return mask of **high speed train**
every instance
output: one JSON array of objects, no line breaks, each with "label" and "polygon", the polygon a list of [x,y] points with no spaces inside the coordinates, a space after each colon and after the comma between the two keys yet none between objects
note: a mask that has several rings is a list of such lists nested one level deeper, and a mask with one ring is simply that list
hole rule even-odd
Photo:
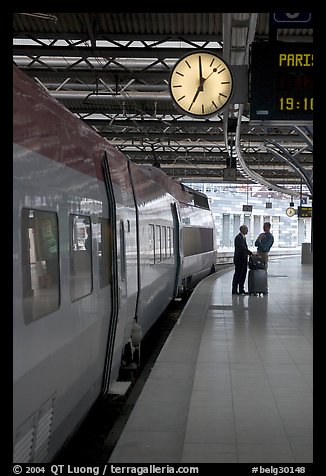
[{"label": "high speed train", "polygon": [[13,76],[13,248],[13,459],[15,463],[32,462],[50,462],[83,419],[97,399],[115,391],[121,365],[139,363],[141,340],[173,299],[215,270],[216,254],[214,221],[206,196],[172,180],[158,168],[137,165],[126,158],[107,141],[60,104],[15,66]]}]

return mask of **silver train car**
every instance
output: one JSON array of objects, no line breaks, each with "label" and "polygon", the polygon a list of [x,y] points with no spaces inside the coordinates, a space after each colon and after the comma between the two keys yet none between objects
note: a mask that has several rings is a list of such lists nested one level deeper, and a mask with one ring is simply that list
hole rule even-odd
[{"label": "silver train car", "polygon": [[134,164],[49,95],[31,79],[14,67],[13,76],[13,354],[13,459],[15,463],[51,461],[87,414],[97,399],[115,391],[120,367],[127,361],[139,362],[141,340],[173,299],[213,271],[216,263],[215,228],[206,196],[170,179],[158,168]]}]

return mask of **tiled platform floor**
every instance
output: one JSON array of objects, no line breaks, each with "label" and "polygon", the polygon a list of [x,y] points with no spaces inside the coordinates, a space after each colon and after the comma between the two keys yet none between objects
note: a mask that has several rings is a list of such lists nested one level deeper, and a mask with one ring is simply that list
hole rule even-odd
[{"label": "tiled platform floor", "polygon": [[269,294],[265,296],[231,296],[231,285],[233,270],[206,278],[197,287],[165,344],[146,383],[114,451],[108,461],[115,463],[307,463],[313,462],[312,449],[312,306],[313,296],[312,265],[302,265],[298,256],[269,261]]}]

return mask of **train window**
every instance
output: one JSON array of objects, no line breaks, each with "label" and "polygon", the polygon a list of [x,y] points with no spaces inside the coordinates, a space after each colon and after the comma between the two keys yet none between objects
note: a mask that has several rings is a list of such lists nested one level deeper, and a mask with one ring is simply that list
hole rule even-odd
[{"label": "train window", "polygon": [[167,237],[166,230],[166,226],[162,226],[162,258],[163,260],[167,258],[167,250],[166,243]]},{"label": "train window", "polygon": [[59,308],[60,301],[59,268],[59,257],[58,222],[57,213],[52,212],[28,209],[22,209],[22,263],[23,297],[23,310],[25,323],[28,324],[54,311]]},{"label": "train window", "polygon": [[213,250],[213,229],[209,228],[197,227],[185,227],[183,231],[183,239],[184,257],[189,256],[211,251]]},{"label": "train window", "polygon": [[99,220],[101,228],[100,236],[100,240],[98,250],[99,267],[100,287],[102,288],[106,286],[111,283],[111,267],[112,245],[112,241],[111,228],[110,221],[105,218],[100,218]]},{"label": "train window", "polygon": [[167,258],[170,258],[171,256],[171,228],[169,227],[167,227]]},{"label": "train window", "polygon": [[173,228],[168,227],[168,242],[169,258],[172,256],[173,256],[174,251],[173,246]]},{"label": "train window", "polygon": [[161,253],[161,227],[160,225],[156,225],[155,244],[155,261],[156,263],[161,261],[162,258]]},{"label": "train window", "polygon": [[[194,205],[200,207],[204,208],[209,210],[209,205],[207,196],[204,195],[199,192],[195,192],[194,190],[193,194],[194,198]],[[208,192],[212,190],[208,189],[206,191]]]},{"label": "train window", "polygon": [[77,215],[71,214],[69,217],[70,227],[69,225],[70,233],[70,292],[71,300],[75,301],[91,293],[92,291],[92,233],[90,217],[81,215]]},{"label": "train window", "polygon": [[155,263],[155,242],[154,225],[150,224],[148,229],[149,233],[148,248],[148,255],[150,265]]}]

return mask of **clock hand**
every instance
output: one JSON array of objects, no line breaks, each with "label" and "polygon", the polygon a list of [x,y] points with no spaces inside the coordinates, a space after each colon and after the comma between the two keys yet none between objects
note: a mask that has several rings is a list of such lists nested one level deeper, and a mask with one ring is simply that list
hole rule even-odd
[{"label": "clock hand", "polygon": [[214,70],[209,74],[210,75],[205,78],[201,78],[203,79],[202,84],[204,84],[204,83],[213,73],[217,71],[217,68],[212,69]]},{"label": "clock hand", "polygon": [[189,107],[189,111],[196,100],[200,92],[203,91],[203,87],[204,83],[210,76],[213,73],[215,69],[215,67],[212,73],[210,73],[210,74],[207,78],[203,78],[201,70],[201,60],[199,61],[200,69],[200,83],[198,87],[194,97]]},{"label": "clock hand", "polygon": [[203,91],[203,87],[204,83],[213,73],[217,71],[217,68],[214,68],[212,72],[205,78],[202,75],[202,71],[201,58],[199,55],[199,69],[200,79],[200,83],[197,90],[195,95],[189,108],[189,111],[197,98],[200,91]]},{"label": "clock hand", "polygon": [[192,101],[189,107],[189,111],[196,100],[200,92],[203,91],[203,84],[205,80],[202,75],[202,67],[201,56],[199,56],[199,85]]},{"label": "clock hand", "polygon": [[196,100],[199,94],[203,89],[201,83],[198,87],[193,99],[189,107],[189,111]]},{"label": "clock hand", "polygon": [[201,56],[199,56],[199,77],[200,85],[202,85],[204,81],[204,79],[202,75],[202,69]]}]

